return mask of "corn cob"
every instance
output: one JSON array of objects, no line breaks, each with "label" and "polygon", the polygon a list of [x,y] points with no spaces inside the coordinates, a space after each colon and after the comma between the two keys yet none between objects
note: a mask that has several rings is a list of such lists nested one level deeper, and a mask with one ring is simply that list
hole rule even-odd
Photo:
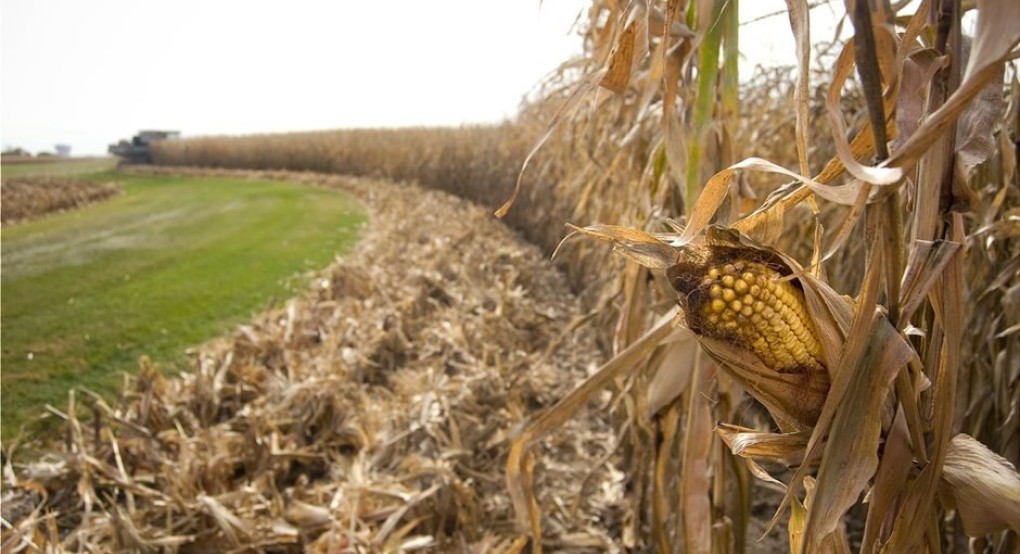
[{"label": "corn cob", "polygon": [[685,249],[678,263],[668,270],[670,281],[677,292],[689,328],[697,334],[734,343],[755,354],[769,368],[782,373],[824,370],[822,351],[815,328],[808,314],[803,293],[790,279],[781,279],[791,271],[778,260],[758,250],[736,247],[711,246]]}]

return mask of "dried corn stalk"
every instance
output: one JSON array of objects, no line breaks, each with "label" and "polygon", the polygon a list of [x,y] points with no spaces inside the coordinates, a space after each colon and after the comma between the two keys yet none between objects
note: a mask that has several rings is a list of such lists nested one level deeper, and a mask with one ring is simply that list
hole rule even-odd
[{"label": "dried corn stalk", "polygon": [[5,178],[0,189],[3,195],[0,199],[0,220],[5,224],[23,221],[51,213],[66,210],[79,208],[89,204],[109,199],[121,193],[120,187],[114,183],[98,183],[76,179],[48,176]]},{"label": "dried corn stalk", "polygon": [[[979,535],[1003,528],[1001,524],[980,525],[990,515],[974,513],[973,498],[1013,479],[1016,470],[986,457],[989,468],[961,478],[956,430],[973,426],[1000,452],[1016,460],[1016,390],[1016,369],[1005,369],[1016,337],[1015,318],[992,304],[1015,305],[1017,234],[1005,231],[1016,202],[1016,146],[1001,139],[1016,134],[1016,82],[1012,77],[1012,108],[1002,113],[1001,69],[1020,41],[1020,10],[1014,1],[924,2],[899,15],[883,3],[847,2],[855,39],[836,46],[836,59],[818,73],[814,106],[810,106],[806,3],[789,1],[801,75],[795,94],[760,92],[777,111],[747,123],[746,157],[774,151],[784,167],[799,165],[796,182],[775,191],[750,214],[741,169],[762,169],[761,159],[732,164],[726,91],[717,86],[719,42],[726,21],[720,1],[642,2],[641,13],[660,13],[665,24],[650,33],[648,56],[639,64],[630,53],[635,5],[595,1],[591,10],[591,72],[562,103],[565,110],[576,109],[612,68],[616,102],[600,94],[573,122],[557,115],[538,143],[545,143],[556,126],[567,128],[569,144],[591,145],[583,152],[592,162],[560,179],[577,191],[577,214],[589,221],[625,221],[657,232],[669,217],[686,217],[688,224],[679,235],[653,235],[640,230],[598,225],[581,232],[613,243],[632,260],[667,272],[648,281],[675,287],[687,326],[720,369],[716,387],[690,389],[702,380],[694,355],[678,361],[675,348],[642,344],[658,327],[648,325],[661,310],[660,287],[635,285],[630,268],[620,280],[621,313],[614,344],[621,357],[640,342],[646,357],[632,360],[627,423],[648,432],[633,439],[663,442],[631,447],[635,503],[640,503],[650,482],[652,543],[666,551],[682,539],[685,550],[701,551],[694,515],[682,511],[707,493],[687,475],[705,470],[704,460],[679,451],[672,467],[667,460],[673,444],[701,444],[701,437],[673,436],[697,431],[701,416],[695,394],[715,395],[715,419],[729,421],[736,396],[726,385],[729,376],[766,406],[781,434],[745,427],[720,427],[718,433],[736,453],[749,457],[749,472],[787,490],[782,505],[791,507],[790,536],[795,549],[812,552],[848,548],[845,532],[849,509],[870,494],[863,550],[938,551],[955,544],[953,516],[935,497],[951,476],[969,514],[961,516],[965,533]],[[713,512],[711,548],[728,548],[733,499],[746,492],[739,473],[716,463],[711,479]],[[984,199],[973,193],[976,166],[995,165]],[[977,9],[978,19],[971,50],[960,30],[963,10]],[[778,482],[755,462],[767,458],[790,467],[794,474]],[[999,265],[987,271],[964,259],[965,243]],[[966,335],[995,337],[989,345],[967,339],[982,356],[976,363],[963,355]],[[968,297],[964,270],[982,276],[982,292]],[[1017,547],[1015,534],[984,539],[1004,551]],[[812,159],[821,150],[835,156],[811,179]],[[673,22],[691,25],[694,40],[667,31]],[[718,228],[700,236],[713,217],[740,234]],[[965,330],[961,322],[972,319],[993,333]],[[680,482],[670,481],[664,468],[682,466]],[[539,539],[538,515],[530,513],[530,534]],[[636,325],[641,303],[649,308],[645,326]],[[655,465],[647,467],[645,449],[654,449]],[[812,262],[803,270],[786,253]],[[829,282],[854,296],[852,300],[835,293]],[[768,129],[788,129],[778,141]],[[555,414],[538,420],[565,419],[564,410]],[[656,408],[645,421],[644,402]],[[860,90],[846,84],[860,76]],[[627,50],[626,65],[614,59]],[[848,106],[848,88],[858,101]]]}]

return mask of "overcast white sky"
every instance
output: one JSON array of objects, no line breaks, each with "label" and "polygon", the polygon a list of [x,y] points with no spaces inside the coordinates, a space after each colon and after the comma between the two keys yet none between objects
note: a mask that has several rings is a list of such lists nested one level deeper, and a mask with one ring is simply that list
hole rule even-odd
[{"label": "overcast white sky", "polygon": [[[105,154],[107,145],[144,128],[178,129],[187,135],[233,134],[358,127],[441,125],[498,121],[513,116],[522,98],[543,76],[580,49],[580,40],[570,29],[586,0],[505,0],[355,1],[291,0],[285,3],[256,0],[0,0],[0,78],[2,82],[0,136],[3,146],[52,151],[54,143],[71,143],[75,155]],[[787,19],[782,15],[742,28],[742,48],[753,60],[794,59]],[[784,0],[744,0],[741,7],[741,21],[785,7]],[[838,3],[814,10],[813,17],[830,23]]]}]

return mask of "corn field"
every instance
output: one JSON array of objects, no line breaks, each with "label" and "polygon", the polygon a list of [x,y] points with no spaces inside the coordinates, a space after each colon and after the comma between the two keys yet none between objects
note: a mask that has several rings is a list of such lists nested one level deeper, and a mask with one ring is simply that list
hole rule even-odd
[{"label": "corn field", "polygon": [[[508,497],[506,527],[460,543],[465,550],[558,551],[744,552],[755,548],[801,552],[1017,552],[1020,546],[1020,185],[1017,163],[1020,136],[1019,5],[1015,0],[846,1],[844,23],[854,31],[849,41],[813,44],[806,0],[787,0],[787,17],[776,18],[797,42],[788,68],[761,68],[752,76],[737,75],[741,28],[737,0],[593,0],[579,23],[585,55],[565,62],[512,122],[494,126],[344,131],[191,139],[157,144],[157,165],[321,172],[380,178],[404,183],[385,192],[437,188],[489,208],[558,263],[584,308],[560,320],[566,342],[600,353],[601,365],[550,404],[528,411],[501,443],[499,486]],[[603,459],[564,455],[564,436],[592,418],[615,430]],[[599,511],[581,499],[610,466],[625,502]],[[542,489],[566,463],[580,469],[575,502]],[[571,542],[571,524],[597,526],[603,519],[615,534],[603,543]]]}]

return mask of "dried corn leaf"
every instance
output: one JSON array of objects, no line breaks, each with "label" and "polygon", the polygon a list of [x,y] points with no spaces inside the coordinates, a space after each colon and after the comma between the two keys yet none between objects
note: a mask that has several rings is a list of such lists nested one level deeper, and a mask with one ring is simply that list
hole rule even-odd
[{"label": "dried corn leaf", "polygon": [[676,327],[670,337],[663,341],[664,351],[662,360],[653,369],[653,374],[648,387],[648,416],[658,413],[686,391],[690,383],[691,373],[696,362],[698,347],[698,343],[695,336],[686,327]]},{"label": "dried corn leaf", "polygon": [[970,179],[975,168],[993,156],[998,150],[994,134],[995,129],[999,122],[1005,109],[1005,102],[1002,94],[1003,66],[1000,65],[990,78],[987,83],[961,113],[957,125],[955,170],[958,186],[965,186]]},{"label": "dried corn leaf", "polygon": [[791,467],[798,466],[803,462],[805,451],[810,434],[803,431],[788,433],[770,433],[730,424],[720,423],[715,430],[733,454],[739,456],[747,458],[764,458],[777,461]]},{"label": "dried corn leaf", "polygon": [[910,320],[929,292],[962,245],[951,241],[941,240],[935,242],[921,241],[916,241],[911,249],[901,285],[901,296],[899,302],[901,309],[900,320],[906,322]]},{"label": "dried corn leaf", "polygon": [[806,0],[787,0],[788,15],[795,42],[797,55],[798,77],[794,100],[796,107],[796,138],[800,174],[805,175],[810,175],[809,151],[808,89],[810,77],[810,24],[808,16],[808,6]]},{"label": "dried corn leaf", "polygon": [[580,233],[593,238],[613,242],[618,252],[646,267],[656,269],[663,269],[675,265],[677,253],[676,248],[665,241],[666,236],[655,236],[636,229],[610,225],[591,225],[581,228],[570,225],[571,228]]},{"label": "dried corn leaf", "polygon": [[638,4],[629,11],[628,18],[622,32],[617,37],[610,55],[606,71],[599,84],[604,87],[618,94],[622,94],[625,90],[631,79],[634,69],[635,61],[639,61],[644,58],[648,50],[648,15],[643,4]]},{"label": "dried corn leaf", "polygon": [[808,545],[818,545],[825,536],[835,531],[843,515],[857,500],[878,467],[877,451],[879,445],[884,405],[891,389],[893,377],[911,360],[913,352],[883,316],[877,314],[870,331],[869,347],[856,365],[852,381],[833,421],[817,476],[816,507],[811,511],[806,532]]},{"label": "dried corn leaf", "polygon": [[670,312],[662,317],[641,337],[607,362],[593,375],[549,409],[538,415],[515,439],[509,453],[506,469],[506,480],[519,527],[522,532],[529,533],[536,542],[533,546],[540,551],[542,537],[540,516],[532,485],[534,462],[529,451],[533,444],[551,432],[559,429],[568,420],[591,398],[593,393],[605,387],[624,371],[632,369],[643,359],[651,354],[671,333],[676,313]]},{"label": "dried corn leaf", "polygon": [[[675,246],[682,246],[690,242],[705,229],[715,216],[723,202],[729,194],[732,181],[737,171],[744,169],[779,174],[794,178],[815,190],[824,188],[826,193],[835,198],[842,198],[839,192],[832,187],[827,187],[763,159],[757,158],[747,158],[713,175],[705,185],[692,209],[686,226],[680,235],[668,241]],[[777,217],[774,213],[767,217],[751,217],[737,222],[732,226],[742,233],[757,238],[762,235],[772,236],[775,231],[777,219],[782,217],[781,212]]]},{"label": "dried corn leaf", "polygon": [[833,77],[830,83],[826,100],[826,109],[832,129],[832,139],[840,160],[845,169],[852,175],[862,182],[877,185],[891,185],[901,180],[903,176],[903,171],[884,163],[879,166],[868,166],[858,161],[846,138],[847,134],[846,127],[840,107],[841,94],[844,84],[851,74],[853,69],[855,49],[855,43],[852,37],[844,46],[835,64]]},{"label": "dried corn leaf", "polygon": [[943,69],[947,60],[943,58],[939,58],[934,50],[928,49],[924,49],[914,52],[904,60],[896,111],[895,120],[898,132],[897,137],[892,146],[897,147],[907,138],[913,134],[923,119],[928,98],[928,89],[935,71]]},{"label": "dried corn leaf", "polygon": [[929,115],[912,135],[894,152],[888,165],[900,167],[910,166],[923,154],[931,143],[954,123],[961,113],[995,76],[1000,74],[1002,65],[1020,39],[1020,4],[1012,0],[977,0],[978,11],[977,28],[966,70],[958,88],[937,111]]},{"label": "dried corn leaf", "polygon": [[943,466],[940,492],[951,500],[962,520],[964,529],[969,536],[978,537],[1009,528],[1020,533],[1020,476],[1013,465],[980,442],[965,434],[958,434],[950,441]]},{"label": "dried corn leaf", "polygon": [[587,94],[596,88],[607,73],[607,69],[603,68],[591,73],[582,80],[568,98],[558,108],[542,134],[525,158],[510,197],[495,211],[495,215],[500,218],[504,217],[517,199],[521,188],[524,173],[533,158],[560,125],[564,123],[576,109]]},{"label": "dried corn leaf", "polygon": [[781,373],[767,368],[755,354],[726,341],[701,336],[698,340],[707,353],[739,382],[750,395],[763,404],[783,432],[795,432],[810,428],[817,419],[825,400],[829,382],[825,374],[813,372],[793,373]]}]

